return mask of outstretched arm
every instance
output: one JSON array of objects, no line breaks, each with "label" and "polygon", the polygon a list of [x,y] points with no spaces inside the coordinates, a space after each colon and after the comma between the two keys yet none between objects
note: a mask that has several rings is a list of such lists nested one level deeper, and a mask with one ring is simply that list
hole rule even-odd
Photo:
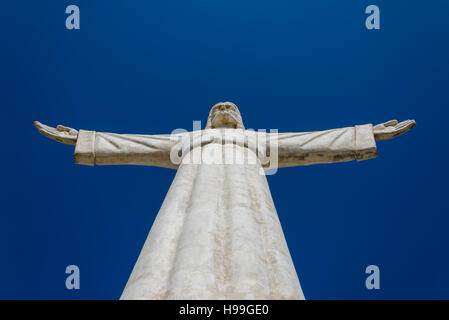
[{"label": "outstretched arm", "polygon": [[113,165],[126,164],[156,166],[170,168],[178,168],[170,159],[170,153],[171,149],[176,143],[172,135],[143,135],[106,133],[82,130],[77,130],[67,127],[59,125],[55,128],[47,126],[35,121],[34,124],[40,133],[49,138],[65,144],[75,145],[74,162],[78,164],[93,165]]},{"label": "outstretched arm", "polygon": [[374,126],[370,124],[322,131],[297,133],[280,133],[278,140],[278,163],[279,167],[284,167],[315,164],[320,163],[329,163],[356,160],[363,160],[377,157],[377,153],[376,140],[386,140],[400,135],[406,132],[415,126],[416,122],[413,120],[407,120],[399,123],[395,120],[390,121]]}]

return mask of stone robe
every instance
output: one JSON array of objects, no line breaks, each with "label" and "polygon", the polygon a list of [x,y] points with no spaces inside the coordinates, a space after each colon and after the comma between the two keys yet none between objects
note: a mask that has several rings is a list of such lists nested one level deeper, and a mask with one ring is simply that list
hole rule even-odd
[{"label": "stone robe", "polygon": [[248,130],[230,129],[208,129],[172,135],[139,135],[104,133],[80,130],[75,150],[75,163],[91,165],[122,164],[147,165],[178,169],[177,173],[156,218],[120,299],[305,299],[290,255],[263,170],[271,168],[368,159],[377,156],[372,124],[358,126],[315,132],[291,133],[261,133]]}]

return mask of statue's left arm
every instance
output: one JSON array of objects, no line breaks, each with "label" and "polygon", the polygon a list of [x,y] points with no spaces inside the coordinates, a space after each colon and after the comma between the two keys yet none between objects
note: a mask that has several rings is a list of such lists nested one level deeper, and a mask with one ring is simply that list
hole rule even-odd
[{"label": "statue's left arm", "polygon": [[364,160],[377,157],[377,151],[376,140],[386,140],[400,135],[413,128],[416,124],[414,120],[407,120],[399,123],[395,120],[390,121],[374,126],[370,124],[356,126],[322,131],[293,133],[279,133],[277,141],[278,143],[278,167],[284,167],[339,162],[355,160]]},{"label": "statue's left arm", "polygon": [[55,128],[44,125],[36,121],[35,124],[41,134],[58,142],[75,146],[74,161],[77,164],[90,165],[119,165],[123,164],[138,165],[156,166],[176,169],[178,165],[171,161],[170,154],[172,148],[177,142],[176,135],[149,135],[127,134],[120,134],[81,130],[77,130],[60,125]]}]

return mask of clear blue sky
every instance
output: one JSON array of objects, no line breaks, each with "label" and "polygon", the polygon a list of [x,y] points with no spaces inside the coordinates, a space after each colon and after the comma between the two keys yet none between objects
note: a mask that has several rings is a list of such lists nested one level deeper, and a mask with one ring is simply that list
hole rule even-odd
[{"label": "clear blue sky", "polygon": [[[416,119],[417,125],[411,132],[396,139],[378,143],[379,158],[367,161],[282,169],[268,179],[282,225],[306,298],[313,299],[410,299],[449,298],[448,170],[449,44],[448,0],[404,1],[395,0],[349,1],[311,0],[303,1],[148,1],[144,0],[48,1],[8,1],[0,3],[1,69],[2,145],[1,149],[0,298],[31,299],[115,299],[119,297],[175,173],[169,169],[129,166],[86,167],[73,164],[73,147],[56,143],[38,134],[32,123],[35,119],[50,125],[64,124],[79,129],[124,133],[168,133],[177,128],[192,129],[192,120],[206,120],[210,107],[218,101],[229,100],[238,104],[247,128],[274,128],[280,131],[311,131],[398,119]],[[379,5],[381,12],[381,30],[369,31],[365,28],[365,7],[370,4]],[[71,264],[79,265],[81,272],[81,290],[68,291],[65,287],[65,267]],[[368,291],[365,287],[365,267],[372,264],[380,266],[381,290]],[[79,5],[81,12],[81,30],[65,29],[65,7],[71,4]]]}]

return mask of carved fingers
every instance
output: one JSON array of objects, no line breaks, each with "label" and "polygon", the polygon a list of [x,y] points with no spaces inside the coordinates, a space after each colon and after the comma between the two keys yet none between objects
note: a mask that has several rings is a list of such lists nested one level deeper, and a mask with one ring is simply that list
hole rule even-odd
[{"label": "carved fingers", "polygon": [[34,124],[40,133],[45,136],[58,142],[71,145],[75,145],[77,140],[78,132],[77,130],[65,126],[59,125],[55,128],[45,125],[35,120]]},{"label": "carved fingers", "polygon": [[376,125],[373,129],[374,131],[374,136],[376,140],[384,140],[393,138],[402,134],[408,131],[413,128],[416,124],[415,120],[406,120],[399,123],[397,120],[391,120],[384,123]]}]

